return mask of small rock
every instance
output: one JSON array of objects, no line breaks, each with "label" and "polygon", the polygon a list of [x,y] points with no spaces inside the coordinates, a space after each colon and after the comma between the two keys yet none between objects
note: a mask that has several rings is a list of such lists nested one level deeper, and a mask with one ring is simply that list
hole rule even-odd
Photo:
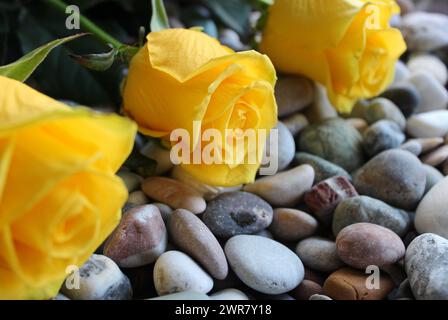
[{"label": "small rock", "polygon": [[408,81],[412,83],[419,92],[421,99],[420,103],[417,109],[417,113],[421,113],[428,112],[436,110],[443,110],[447,108],[448,102],[448,93],[444,86],[439,83],[436,78],[429,73],[425,71],[418,71],[409,77]]},{"label": "small rock", "polygon": [[410,140],[400,146],[400,149],[403,150],[407,151],[417,156],[419,156],[422,152],[422,148],[421,144],[417,141],[413,139],[414,140]]},{"label": "small rock", "polygon": [[433,167],[425,164],[423,166],[426,173],[426,181],[425,194],[433,187],[442,180],[444,179],[444,177],[440,171]]},{"label": "small rock", "polygon": [[428,138],[414,139],[414,141],[416,141],[420,144],[422,149],[422,153],[425,153],[430,151],[436,148],[444,143],[444,139],[440,137],[437,137],[433,138]]},{"label": "small rock", "polygon": [[189,291],[194,291],[200,293],[208,293],[213,287],[213,280],[202,268],[187,255],[179,251],[168,251],[161,255],[155,263],[153,274],[155,287],[159,296],[165,295],[178,292]]},{"label": "small rock", "polygon": [[271,205],[288,207],[296,205],[302,198],[305,192],[311,188],[314,180],[314,171],[312,167],[308,165],[302,165],[289,170],[278,173],[272,176],[266,176],[256,180],[254,184],[249,184],[244,187],[244,191],[250,192],[258,195],[270,203]]},{"label": "small rock", "polygon": [[401,29],[407,44],[409,51],[431,51],[442,47],[448,44],[448,18],[445,14],[435,13],[419,12],[420,11],[406,14],[402,20]]},{"label": "small rock", "polygon": [[89,259],[79,270],[79,288],[67,288],[67,280],[63,285],[61,289],[62,293],[70,299],[75,300],[127,300],[132,298],[132,289],[129,279],[121,272],[119,268],[112,260],[105,256],[96,254],[93,254]]},{"label": "small rock", "polygon": [[385,98],[377,98],[372,100],[365,110],[364,118],[369,124],[373,124],[380,120],[389,120],[394,122],[403,130],[406,124],[406,120],[403,114],[399,108],[391,101]]},{"label": "small rock", "polygon": [[448,177],[446,177],[431,188],[427,194],[425,195],[417,208],[415,218],[415,225],[416,229],[420,234],[425,233],[433,233],[448,239]]},{"label": "small rock", "polygon": [[331,274],[326,280],[323,288],[326,295],[336,300],[381,300],[387,297],[387,295],[394,289],[394,284],[388,275],[382,273],[379,279],[379,288],[368,289],[367,283],[370,283],[368,278],[370,275],[366,274],[362,271],[346,267],[338,270]]},{"label": "small rock", "polygon": [[421,300],[448,300],[448,279],[447,275],[448,263],[448,240],[434,234],[428,233],[419,236],[412,241],[407,250],[405,260],[405,267],[412,291],[416,299]]},{"label": "small rock", "polygon": [[[268,160],[270,159],[274,159],[277,161],[278,169],[277,171],[281,171],[287,168],[292,161],[296,150],[294,138],[292,134],[284,124],[279,121],[276,127],[278,136],[278,140],[276,139],[273,141],[276,149],[271,150],[271,142],[272,136],[269,136],[266,142],[266,148],[264,157],[262,163],[262,167],[269,167],[270,164]],[[268,163],[265,165],[263,164]]]},{"label": "small rock", "polygon": [[171,170],[174,166],[171,160],[170,153],[170,149],[164,147],[158,142],[152,140],[145,145],[141,150],[141,154],[142,154],[150,159],[154,160],[156,162],[155,175],[162,175]]},{"label": "small rock", "polygon": [[391,149],[383,152],[373,158],[358,171],[354,176],[354,184],[356,189],[360,194],[369,196],[383,201],[395,207],[407,210],[413,210],[420,200],[424,193],[426,182],[426,174],[419,159],[409,152],[397,149]]},{"label": "small rock", "polygon": [[130,171],[120,170],[117,174],[123,181],[125,185],[128,190],[128,192],[132,192],[138,189],[139,189],[140,186],[143,180],[143,178],[136,174]]},{"label": "small rock", "polygon": [[291,294],[295,299],[300,300],[309,300],[310,297],[314,295],[318,295],[323,293],[323,287],[318,284],[312,281],[308,280],[303,280],[298,287],[294,289],[291,293]]},{"label": "small rock", "polygon": [[198,261],[211,275],[217,279],[226,279],[228,272],[228,267],[226,258],[222,249],[218,241],[204,223],[196,216],[187,210],[182,209],[178,209],[173,212],[169,221],[168,227],[172,241],[182,250]]},{"label": "small rock", "polygon": [[227,300],[249,300],[249,299],[246,294],[245,295],[242,291],[235,289],[225,289],[218,292],[216,292],[210,296],[213,300],[222,300],[220,301]]},{"label": "small rock", "polygon": [[304,199],[306,204],[320,221],[327,225],[331,223],[333,212],[337,205],[344,199],[358,195],[355,189],[349,181],[344,177],[338,176],[323,181],[314,186],[310,191],[305,194]]},{"label": "small rock", "polygon": [[193,291],[183,291],[185,292],[180,292],[166,295],[149,299],[147,300],[159,300],[178,301],[184,301],[205,300],[211,300],[211,298],[205,294]]},{"label": "small rock", "polygon": [[313,294],[315,295],[310,296],[309,300],[324,301],[330,301],[333,300],[329,297],[325,295],[317,294]]},{"label": "small rock", "polygon": [[363,146],[365,151],[369,156],[373,156],[383,151],[399,147],[405,140],[405,136],[402,132],[400,128],[395,122],[388,120],[380,120],[372,125],[364,132],[363,137]]},{"label": "small rock", "polygon": [[349,118],[345,120],[347,121],[346,122],[352,126],[361,133],[368,128],[368,124],[365,119],[359,118]]},{"label": "small rock", "polygon": [[157,207],[150,205],[146,205],[132,208],[124,214],[118,226],[115,230],[109,237],[104,246],[104,254],[116,262],[121,267],[131,268],[145,265],[153,262],[165,251],[167,244],[167,232],[163,220]]},{"label": "small rock", "polygon": [[335,242],[323,238],[317,237],[313,237],[305,239],[299,242],[296,248],[296,253],[304,264],[307,267],[317,271],[328,273],[336,270],[342,267],[344,264],[340,259],[337,252]]},{"label": "small rock", "polygon": [[298,114],[293,115],[283,120],[283,124],[286,126],[293,136],[295,136],[300,133],[303,129],[309,125],[308,119],[302,114],[298,113]]},{"label": "small rock", "polygon": [[370,223],[382,226],[391,230],[401,237],[409,230],[410,220],[409,216],[405,211],[394,208],[379,200],[365,196],[359,196],[342,200],[334,212],[332,228],[334,236],[337,236],[341,230],[347,226],[357,223],[364,222]]},{"label": "small rock", "polygon": [[407,124],[407,133],[412,136],[418,138],[427,138],[444,137],[448,132],[448,110],[439,110],[418,114],[413,116],[408,119]]},{"label": "small rock", "polygon": [[263,293],[272,295],[285,293],[293,289],[299,285],[303,279],[304,275],[304,268],[302,263],[298,257],[290,250],[286,247],[278,242],[262,237],[251,235],[239,235],[228,240],[225,246],[225,252],[231,267],[240,279],[247,285],[253,289]]},{"label": "small rock", "polygon": [[305,164],[309,165],[314,168],[315,176],[314,183],[317,183],[335,176],[343,176],[350,180],[351,180],[350,174],[342,168],[324,159],[314,155],[303,152],[298,152],[295,156],[294,163],[297,165],[305,165]]},{"label": "small rock", "polygon": [[443,87],[446,84],[448,79],[448,70],[444,63],[440,60],[437,56],[428,54],[421,54],[423,55],[418,55],[411,57],[407,64],[409,69],[411,73],[417,73],[420,71],[426,71],[432,74]]},{"label": "small rock", "polygon": [[402,113],[406,118],[410,116],[415,113],[421,101],[421,97],[419,91],[412,84],[406,83],[400,83],[395,85],[394,85],[384,92],[381,96],[391,101],[399,108]]},{"label": "small rock", "polygon": [[269,204],[257,196],[247,192],[232,192],[221,194],[209,202],[207,209],[203,215],[203,220],[213,234],[220,237],[227,238],[241,234],[252,234],[260,231],[266,228],[271,224],[273,217],[273,209]]},{"label": "small rock", "polygon": [[129,204],[139,206],[144,205],[148,203],[148,199],[142,190],[138,190],[130,193],[127,202]]},{"label": "small rock", "polygon": [[318,223],[316,219],[310,215],[300,210],[283,208],[279,208],[274,210],[274,214],[272,223],[269,228],[274,236],[278,239],[282,241],[296,241],[310,236],[314,234],[318,226]]},{"label": "small rock", "polygon": [[336,241],[336,246],[339,257],[348,265],[360,269],[364,269],[370,265],[381,266],[392,264],[400,260],[405,255],[405,247],[399,236],[390,230],[381,226],[369,223],[357,223],[348,226],[341,230],[338,235]]},{"label": "small rock", "polygon": [[445,145],[425,155],[421,158],[421,161],[425,164],[435,167],[441,164],[447,160],[448,158],[448,145]]},{"label": "small rock", "polygon": [[313,83],[307,78],[296,76],[280,76],[276,84],[275,91],[275,95],[278,107],[278,116],[281,117],[289,115],[300,111],[311,104],[314,98],[314,90]]},{"label": "small rock", "polygon": [[309,126],[302,132],[299,138],[299,148],[300,150],[320,157],[340,166],[349,172],[353,171],[360,167],[364,161],[362,146],[362,138],[359,132],[351,126],[345,120],[338,118],[326,120],[316,125]]},{"label": "small rock", "polygon": [[206,208],[206,203],[199,193],[182,183],[173,179],[162,177],[149,177],[142,182],[142,189],[148,197],[168,205],[175,209],[184,208],[196,214],[202,213]]}]

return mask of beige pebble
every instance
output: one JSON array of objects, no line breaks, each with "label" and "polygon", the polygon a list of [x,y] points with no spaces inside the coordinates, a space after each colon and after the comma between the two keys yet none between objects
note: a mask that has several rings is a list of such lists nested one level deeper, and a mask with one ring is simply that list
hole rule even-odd
[{"label": "beige pebble", "polygon": [[309,122],[307,118],[302,114],[298,113],[298,114],[293,115],[283,120],[283,123],[291,133],[294,137],[295,136],[301,132],[305,127],[309,125]]},{"label": "beige pebble", "polygon": [[318,222],[315,218],[308,214],[302,211],[294,209],[283,208],[279,208],[274,210],[273,220],[269,228],[273,235],[278,239],[282,241],[297,241],[304,238],[308,237],[314,234],[318,226]]},{"label": "beige pebble", "polygon": [[440,137],[435,137],[433,138],[428,138],[414,139],[421,145],[422,149],[422,153],[424,153],[432,150],[444,143],[444,139]]},{"label": "beige pebble", "polygon": [[149,200],[148,199],[144,193],[143,191],[139,190],[132,192],[129,195],[127,202],[128,204],[137,205],[137,206],[147,204]]},{"label": "beige pebble", "polygon": [[175,209],[185,209],[196,214],[202,213],[206,208],[206,202],[199,193],[192,189],[187,185],[176,180],[164,177],[149,177],[144,180],[142,184],[142,189],[147,196],[159,202],[166,204]]},{"label": "beige pebble", "polygon": [[421,160],[422,162],[431,166],[435,167],[441,164],[446,160],[448,159],[448,145],[445,145],[437,149],[422,157]]},{"label": "beige pebble", "polygon": [[345,121],[356,129],[361,133],[366,129],[367,129],[369,125],[364,119],[360,118],[349,118]]}]

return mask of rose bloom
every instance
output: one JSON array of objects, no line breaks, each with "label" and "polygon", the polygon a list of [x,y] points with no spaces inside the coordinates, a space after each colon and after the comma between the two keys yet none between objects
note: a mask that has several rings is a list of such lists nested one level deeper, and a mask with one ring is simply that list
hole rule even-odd
[{"label": "rose bloom", "polygon": [[[149,136],[169,138],[171,132],[176,129],[186,129],[192,138],[192,151],[201,140],[197,131],[193,129],[195,120],[199,122],[202,132],[208,129],[216,129],[225,137],[224,130],[229,129],[263,129],[268,130],[274,127],[277,121],[277,108],[273,92],[276,80],[275,70],[268,57],[253,51],[240,52],[236,53],[227,47],[223,46],[215,39],[201,32],[183,29],[169,29],[147,35],[147,43],[132,59],[124,91],[124,112],[138,123],[140,132]],[[261,152],[256,148],[245,148],[245,155],[239,155],[234,163],[192,164],[181,163],[182,168],[201,182],[216,186],[233,186],[253,181],[261,161],[258,156],[256,163],[250,163],[247,159],[250,152]],[[222,140],[220,153],[225,154],[226,145]]]},{"label": "rose bloom", "polygon": [[371,98],[383,92],[393,79],[396,61],[407,48],[399,30],[390,27],[389,22],[393,14],[399,13],[399,8],[394,0],[277,0],[270,8],[267,22],[260,47],[261,51],[269,55],[277,69],[285,73],[304,75],[326,86],[330,100],[339,112],[350,112],[356,101],[362,98]]},{"label": "rose bloom", "polygon": [[123,183],[115,174],[130,153],[137,128],[131,121],[116,115],[104,115],[92,112],[85,108],[71,108],[40,93],[20,82],[0,76],[0,299],[45,299],[56,295],[65,277],[67,267],[71,265],[81,266],[112,231],[119,221],[121,208],[127,198],[127,191]]}]

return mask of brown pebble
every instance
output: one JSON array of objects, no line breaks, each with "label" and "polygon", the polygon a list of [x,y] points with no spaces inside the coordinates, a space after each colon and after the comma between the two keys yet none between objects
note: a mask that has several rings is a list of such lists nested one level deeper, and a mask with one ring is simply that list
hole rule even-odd
[{"label": "brown pebble", "polygon": [[295,299],[300,300],[309,300],[310,297],[315,294],[323,294],[323,290],[322,286],[315,282],[308,280],[303,280],[298,287],[291,291],[290,293]]},{"label": "brown pebble", "polygon": [[366,284],[372,284],[368,280],[371,274],[367,274],[362,271],[356,270],[351,268],[345,267],[334,272],[328,277],[324,284],[323,288],[324,294],[336,300],[381,300],[386,298],[389,293],[394,289],[394,283],[386,273],[380,273],[379,284],[379,288],[368,289]]},{"label": "brown pebble", "polygon": [[269,228],[272,233],[274,237],[282,241],[296,241],[310,236],[314,234],[318,226],[318,223],[316,219],[310,215],[302,211],[294,209],[283,208],[279,208],[274,210],[273,220]]},{"label": "brown pebble", "polygon": [[357,223],[348,226],[341,230],[338,235],[336,241],[336,246],[337,252],[342,261],[351,266],[356,268],[363,269],[370,265],[382,266],[392,264],[404,257],[405,251],[405,247],[400,237],[391,230],[381,226],[369,223]]},{"label": "brown pebble", "polygon": [[326,278],[326,275],[322,273],[320,273],[309,268],[305,267],[304,278],[304,279],[312,281],[317,283],[322,286],[323,286],[324,283]]},{"label": "brown pebble", "polygon": [[343,200],[352,197],[357,196],[358,194],[353,186],[346,177],[340,176],[335,177],[323,181],[314,186],[310,191],[305,194],[304,201],[318,219],[325,224],[330,224],[332,220],[334,210],[339,203]]},{"label": "brown pebble", "polygon": [[202,213],[206,208],[206,202],[199,193],[193,190],[188,186],[176,180],[164,177],[148,177],[142,183],[142,189],[147,196],[159,202],[166,204],[175,209],[185,209],[195,214]]},{"label": "brown pebble", "polygon": [[426,138],[414,139],[421,145],[422,149],[422,153],[424,153],[432,150],[436,148],[444,143],[444,139],[440,137],[436,137],[432,138]]},{"label": "brown pebble", "polygon": [[421,159],[422,162],[431,166],[435,167],[441,164],[446,160],[448,159],[448,145],[445,145],[423,156]]}]

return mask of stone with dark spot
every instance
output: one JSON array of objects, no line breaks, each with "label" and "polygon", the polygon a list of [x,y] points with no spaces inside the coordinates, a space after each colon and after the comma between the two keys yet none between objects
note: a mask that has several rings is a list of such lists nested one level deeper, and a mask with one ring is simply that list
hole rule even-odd
[{"label": "stone with dark spot", "polygon": [[227,238],[237,235],[244,234],[251,234],[256,233],[266,228],[271,224],[273,217],[273,209],[268,203],[256,195],[246,192],[230,192],[219,195],[209,202],[206,210],[203,215],[203,221],[216,236]]},{"label": "stone with dark spot", "polygon": [[416,299],[421,300],[448,300],[448,277],[447,273],[448,267],[448,240],[435,234],[430,233],[426,233],[414,239],[408,247],[405,259],[405,268],[410,284],[413,293]]},{"label": "stone with dark spot", "polygon": [[304,195],[304,201],[318,219],[325,224],[330,224],[332,220],[333,212],[337,205],[344,199],[358,195],[352,184],[348,181],[346,177],[338,176],[323,181],[316,185],[308,192]]}]

